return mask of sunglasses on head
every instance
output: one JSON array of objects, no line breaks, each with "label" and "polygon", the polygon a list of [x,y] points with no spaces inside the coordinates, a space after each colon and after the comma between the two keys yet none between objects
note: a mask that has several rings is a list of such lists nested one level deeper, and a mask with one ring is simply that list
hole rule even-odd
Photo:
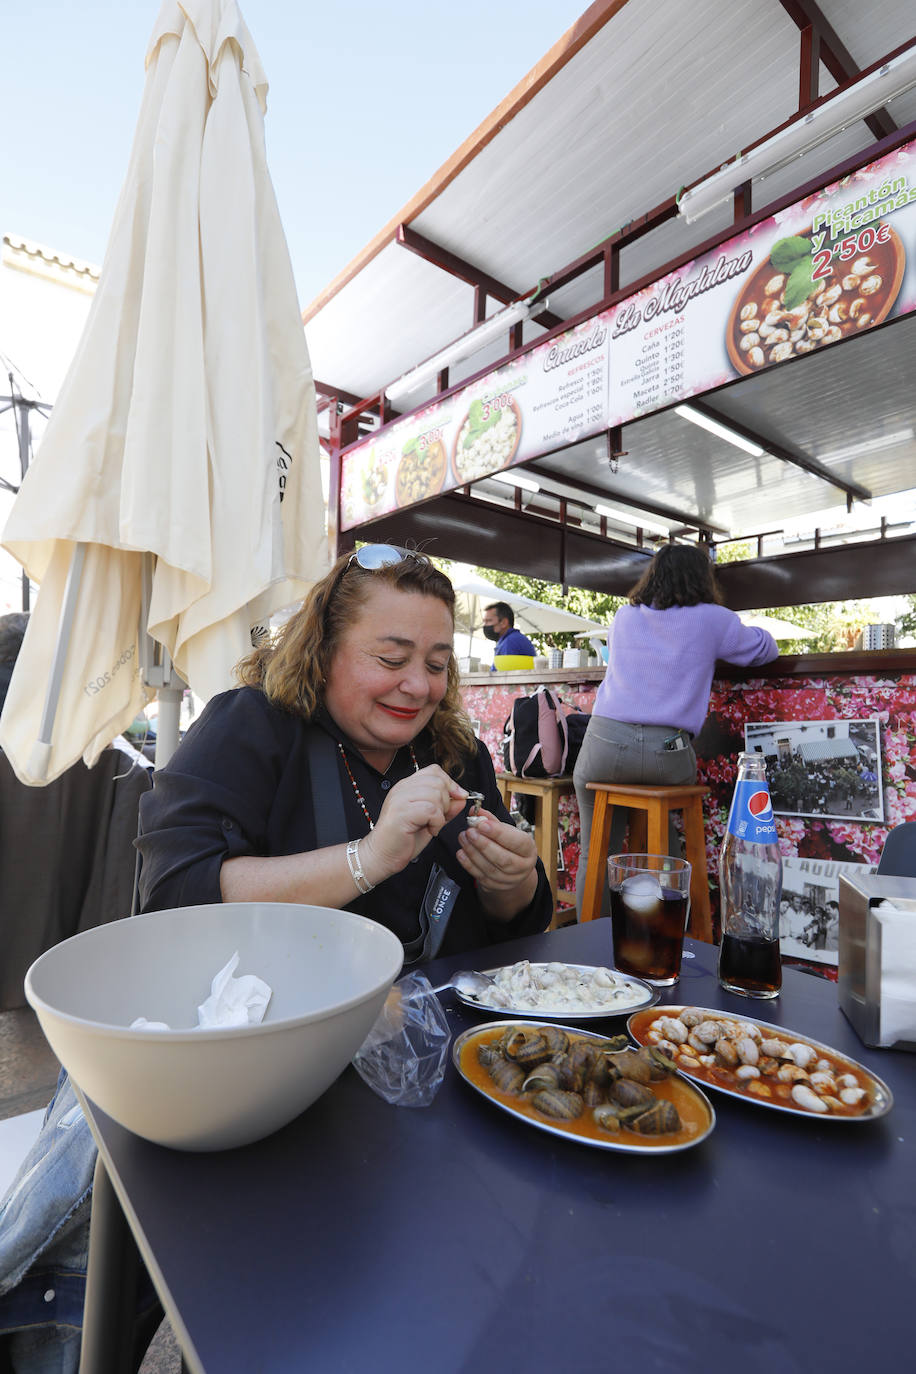
[{"label": "sunglasses on head", "polygon": [[348,569],[354,562],[364,570],[377,570],[383,567],[395,566],[409,559],[428,564],[429,560],[425,555],[388,544],[367,544],[351,554],[347,564]]}]

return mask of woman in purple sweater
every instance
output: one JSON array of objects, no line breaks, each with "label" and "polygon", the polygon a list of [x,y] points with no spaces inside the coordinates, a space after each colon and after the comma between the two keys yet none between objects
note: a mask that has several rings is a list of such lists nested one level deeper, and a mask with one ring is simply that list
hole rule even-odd
[{"label": "woman in purple sweater", "polygon": [[[716,659],[746,666],[767,663],[778,656],[778,647],[769,632],[744,626],[737,615],[722,605],[708,554],[694,545],[663,545],[614,618],[608,636],[609,662],[573,773],[579,811],[581,844],[577,886],[577,907],[581,911],[594,803],[588,781],[679,785],[695,783],[697,767],[692,741],[706,717]],[[620,808],[614,808],[609,853],[620,852],[629,816]],[[679,854],[677,832],[669,835],[669,852]]]}]

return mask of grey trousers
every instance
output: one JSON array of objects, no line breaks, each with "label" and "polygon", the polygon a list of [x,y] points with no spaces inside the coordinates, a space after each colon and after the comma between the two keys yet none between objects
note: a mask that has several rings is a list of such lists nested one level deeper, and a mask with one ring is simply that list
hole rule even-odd
[{"label": "grey trousers", "polygon": [[[577,915],[581,917],[581,912],[594,809],[594,794],[585,787],[588,782],[607,782],[667,785],[684,785],[696,782],[697,769],[696,756],[692,745],[680,750],[664,750],[664,741],[678,732],[672,727],[631,724],[592,714],[573,773],[580,821],[580,853],[577,880]],[[629,811],[615,806],[612,819],[609,853],[620,853],[629,820]],[[669,830],[669,853],[677,857],[680,853],[678,832],[672,823]],[[605,881],[601,914],[607,915],[609,907],[608,887]]]}]

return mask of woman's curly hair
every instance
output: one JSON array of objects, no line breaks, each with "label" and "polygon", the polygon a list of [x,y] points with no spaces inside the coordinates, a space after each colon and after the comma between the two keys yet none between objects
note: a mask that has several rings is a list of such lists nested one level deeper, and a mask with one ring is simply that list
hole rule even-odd
[{"label": "woman's curly hair", "polygon": [[716,583],[714,566],[706,552],[695,545],[665,544],[658,550],[645,572],[628,594],[630,604],[645,605],[661,610],[676,606],[691,606],[703,603],[721,604],[721,596]]},{"label": "woman's curly hair", "polygon": [[[274,705],[310,720],[324,703],[324,686],[332,659],[346,629],[355,623],[372,587],[382,582],[406,593],[435,597],[446,606],[454,623],[455,595],[451,582],[425,555],[408,552],[401,561],[370,570],[362,569],[349,553],[339,558],[327,575],[310,590],[298,611],[282,626],[275,638],[247,655],[234,670],[241,683],[262,690]],[[452,652],[447,666],[447,688],[429,723],[436,760],[449,774],[461,773],[477,750],[472,727],[460,701],[458,665]]]}]

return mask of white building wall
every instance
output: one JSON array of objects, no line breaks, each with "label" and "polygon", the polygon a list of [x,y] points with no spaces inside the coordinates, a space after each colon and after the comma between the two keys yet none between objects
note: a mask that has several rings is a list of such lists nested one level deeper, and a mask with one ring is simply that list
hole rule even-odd
[{"label": "white building wall", "polygon": [[[18,394],[53,405],[80,339],[98,279],[98,268],[5,232],[0,255],[0,398]],[[21,478],[17,420],[22,423],[22,411],[6,408],[0,416],[0,477],[16,488]],[[22,581],[20,564],[0,549],[0,614],[22,609]],[[36,453],[45,424],[39,411],[29,411],[32,454]],[[0,483],[0,531],[5,523],[15,496]]]}]

